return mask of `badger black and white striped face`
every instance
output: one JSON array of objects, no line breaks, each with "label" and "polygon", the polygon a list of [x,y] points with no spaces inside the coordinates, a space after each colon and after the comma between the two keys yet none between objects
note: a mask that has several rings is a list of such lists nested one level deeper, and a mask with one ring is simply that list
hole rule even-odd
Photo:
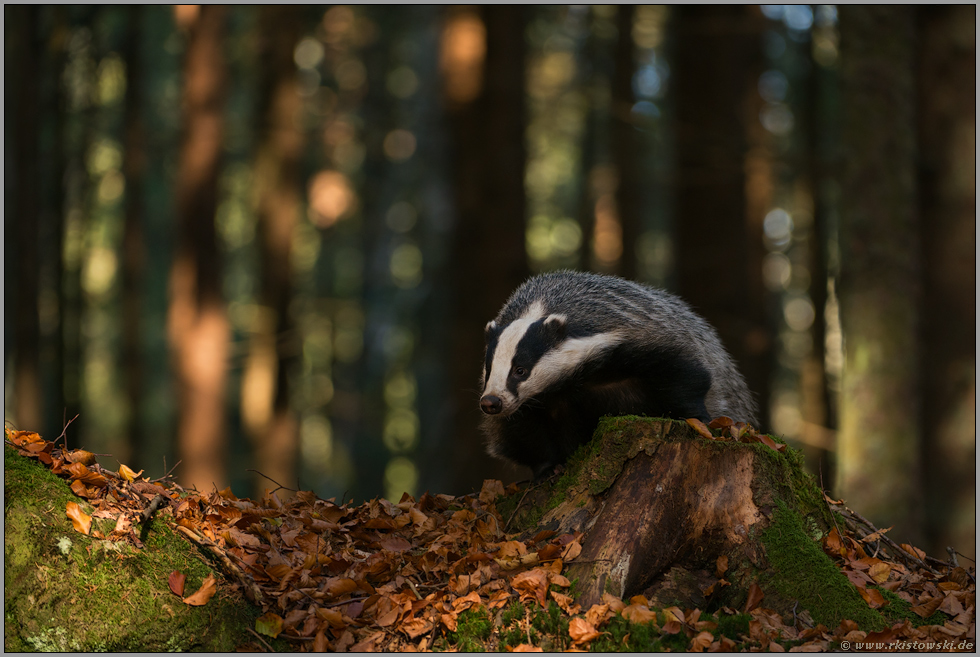
[{"label": "badger black and white striped face", "polygon": [[542,304],[536,301],[521,317],[502,327],[492,321],[486,325],[486,359],[484,367],[484,386],[480,406],[485,414],[507,416],[514,412],[527,400],[542,392],[568,374],[579,368],[585,361],[593,358],[619,342],[620,336],[615,333],[602,333],[571,338],[567,317],[560,314],[547,314]]}]

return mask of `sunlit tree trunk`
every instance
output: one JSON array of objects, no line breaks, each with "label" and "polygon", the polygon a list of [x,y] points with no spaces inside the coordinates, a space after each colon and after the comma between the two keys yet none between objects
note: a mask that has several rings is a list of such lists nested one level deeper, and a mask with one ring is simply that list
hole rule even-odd
[{"label": "sunlit tree trunk", "polygon": [[529,274],[525,249],[524,134],[525,102],[524,84],[526,7],[496,5],[483,7],[479,14],[464,10],[448,15],[442,57],[452,134],[455,144],[454,161],[457,210],[454,245],[454,337],[451,360],[455,397],[454,452],[447,458],[453,473],[450,492],[467,492],[488,477],[514,479],[517,473],[486,455],[478,428],[480,384],[478,380],[484,351],[484,328],[510,294]]},{"label": "sunlit tree trunk", "polygon": [[186,18],[189,32],[184,64],[183,123],[176,188],[177,237],[175,259],[171,270],[168,324],[178,399],[178,451],[182,464],[178,477],[183,485],[206,489],[226,486],[224,458],[226,446],[225,393],[229,335],[229,326],[222,294],[222,266],[215,228],[215,218],[224,122],[223,114],[226,74],[222,43],[227,6],[202,6],[197,14]]},{"label": "sunlit tree trunk", "polygon": [[943,556],[948,545],[975,559],[976,427],[975,423],[976,375],[976,195],[975,191],[976,125],[975,5],[922,7],[916,14],[920,32],[918,63],[919,186],[920,190],[922,257],[930,265],[923,268],[922,323],[922,457],[924,465],[925,527],[927,544],[935,554]]},{"label": "sunlit tree trunk", "polygon": [[[289,312],[292,295],[291,244],[300,209],[300,162],[303,150],[303,135],[300,124],[302,108],[293,53],[301,32],[301,9],[294,7],[265,7],[260,10],[261,42],[260,49],[261,85],[258,93],[259,145],[255,173],[258,214],[258,244],[261,259],[260,308],[249,344],[249,352],[242,383],[242,412],[244,425],[253,443],[257,468],[265,475],[286,486],[294,487],[296,480],[297,422],[290,408],[289,370],[299,348]],[[259,497],[271,483],[265,478],[255,481],[255,494]]]},{"label": "sunlit tree trunk", "polygon": [[41,429],[42,402],[40,385],[38,291],[40,268],[38,257],[38,235],[39,213],[38,180],[39,176],[38,65],[42,52],[38,36],[39,6],[20,6],[5,9],[5,18],[10,21],[5,27],[6,36],[12,42],[7,47],[8,100],[14,104],[13,121],[7,120],[6,135],[13,141],[14,173],[15,177],[13,211],[5,217],[5,239],[17,246],[14,255],[17,265],[8,280],[6,298],[13,301],[13,306],[6,304],[7,312],[11,312],[14,336],[13,349],[13,417],[18,428],[37,431]]},{"label": "sunlit tree trunk", "polygon": [[841,252],[841,316],[845,349],[838,443],[838,472],[836,494],[879,526],[896,526],[892,535],[915,544],[921,539],[922,505],[920,454],[920,402],[918,394],[918,299],[921,291],[915,185],[914,102],[914,10],[908,7],[843,5],[840,10],[843,172],[840,238]]},{"label": "sunlit tree trunk", "polygon": [[771,367],[772,335],[766,322],[765,293],[762,278],[762,222],[767,209],[764,205],[767,181],[756,174],[761,164],[758,155],[750,151],[752,131],[758,132],[758,78],[764,65],[761,49],[765,22],[757,7],[731,6],[676,6],[674,13],[675,62],[672,72],[676,109],[676,147],[677,157],[675,222],[677,274],[680,294],[718,330],[724,345],[737,362],[759,404],[761,424],[767,426]]},{"label": "sunlit tree trunk", "polygon": [[142,432],[141,413],[143,393],[143,358],[141,317],[143,312],[145,248],[143,234],[142,197],[145,162],[144,137],[141,104],[143,75],[141,51],[142,43],[141,33],[142,7],[135,4],[127,9],[128,16],[126,42],[124,48],[126,75],[123,126],[123,173],[125,180],[125,191],[122,248],[122,363],[129,414],[126,434],[131,454],[138,454],[142,446]]}]

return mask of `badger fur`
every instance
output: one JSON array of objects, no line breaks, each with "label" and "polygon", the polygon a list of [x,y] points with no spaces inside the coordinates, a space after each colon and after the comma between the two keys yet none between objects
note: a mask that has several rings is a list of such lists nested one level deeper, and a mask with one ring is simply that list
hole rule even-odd
[{"label": "badger fur", "polygon": [[664,291],[610,276],[568,271],[559,271],[533,277],[520,286],[486,328],[486,346],[480,406],[484,414],[482,425],[490,454],[530,467],[537,479],[559,465],[580,445],[590,440],[600,416],[629,414],[708,420],[722,415],[755,424],[756,406],[743,378],[712,327],[679,298]]}]

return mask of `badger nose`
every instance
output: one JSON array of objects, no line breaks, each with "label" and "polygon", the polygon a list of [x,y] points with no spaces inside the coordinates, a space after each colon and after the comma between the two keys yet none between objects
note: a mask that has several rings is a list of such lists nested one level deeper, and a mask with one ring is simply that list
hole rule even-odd
[{"label": "badger nose", "polygon": [[480,407],[485,414],[492,415],[500,413],[502,409],[502,401],[498,396],[488,395],[482,398],[480,402]]}]

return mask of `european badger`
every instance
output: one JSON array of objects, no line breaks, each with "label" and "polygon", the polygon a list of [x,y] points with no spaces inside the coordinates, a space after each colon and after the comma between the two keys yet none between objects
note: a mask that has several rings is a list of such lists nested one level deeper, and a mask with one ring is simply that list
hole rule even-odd
[{"label": "european badger", "polygon": [[496,317],[486,325],[486,347],[481,406],[489,454],[531,467],[536,480],[564,461],[580,445],[590,440],[600,416],[633,414],[661,417],[710,419],[724,415],[755,424],[757,411],[747,385],[713,328],[683,301],[669,293],[615,277],[561,270],[533,277],[518,287]]}]

